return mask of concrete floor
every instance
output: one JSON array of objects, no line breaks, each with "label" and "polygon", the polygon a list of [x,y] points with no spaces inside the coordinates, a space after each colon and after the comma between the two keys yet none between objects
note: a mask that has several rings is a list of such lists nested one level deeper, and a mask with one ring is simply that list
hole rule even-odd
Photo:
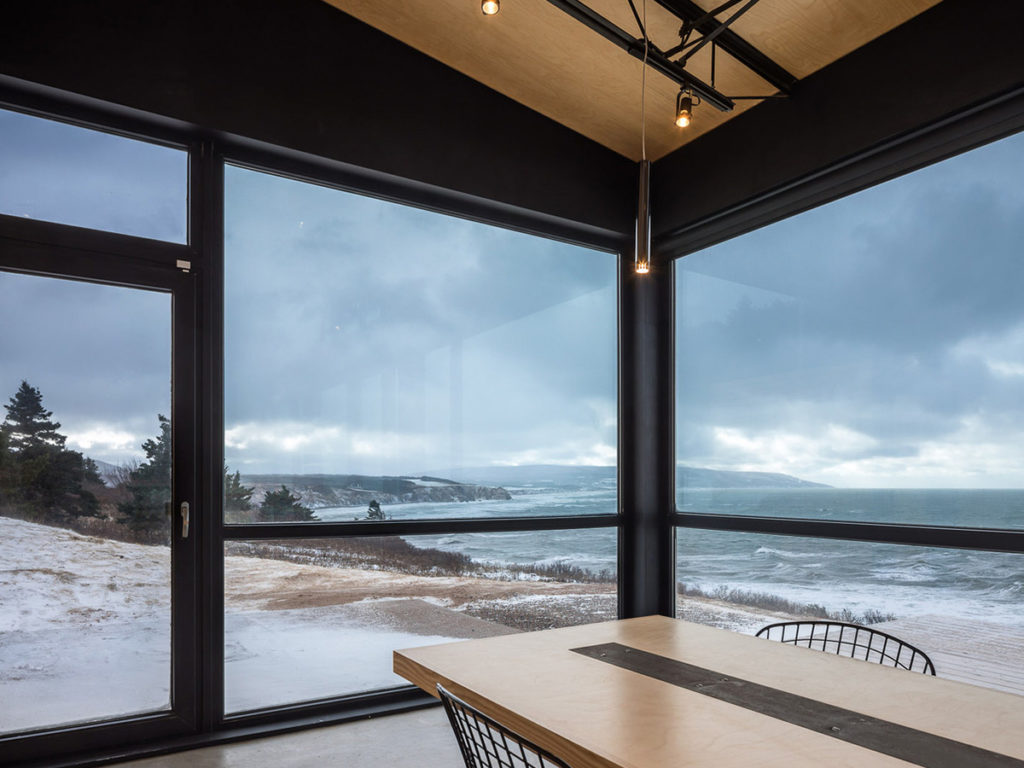
[{"label": "concrete floor", "polygon": [[417,711],[226,745],[209,747],[118,764],[118,768],[297,768],[321,768],[327,766],[371,768],[459,768],[464,765],[443,709],[437,707]]}]

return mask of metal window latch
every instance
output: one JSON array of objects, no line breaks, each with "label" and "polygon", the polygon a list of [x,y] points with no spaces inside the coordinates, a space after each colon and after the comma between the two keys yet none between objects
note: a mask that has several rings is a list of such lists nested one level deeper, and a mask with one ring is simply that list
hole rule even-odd
[{"label": "metal window latch", "polygon": [[180,506],[180,512],[182,520],[182,538],[188,538],[189,533],[190,515],[190,506],[188,502],[182,502]]}]

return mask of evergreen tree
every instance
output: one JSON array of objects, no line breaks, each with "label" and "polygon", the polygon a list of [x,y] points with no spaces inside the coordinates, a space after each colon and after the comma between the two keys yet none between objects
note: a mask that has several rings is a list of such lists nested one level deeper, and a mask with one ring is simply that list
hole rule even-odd
[{"label": "evergreen tree", "polygon": [[3,425],[0,425],[0,512],[12,501],[11,497],[14,487],[13,454],[9,448],[9,441],[6,430]]},{"label": "evergreen tree", "polygon": [[376,521],[382,521],[387,519],[378,501],[375,499],[369,503],[366,517],[365,520]]},{"label": "evergreen tree", "polygon": [[[101,482],[95,472],[89,472],[87,461],[80,452],[68,450],[58,450],[49,446],[35,446],[22,450],[18,455],[22,470],[21,478],[24,498],[42,509],[45,517],[59,521],[69,517],[94,516],[99,515],[99,505],[95,495],[83,486],[90,482]],[[31,472],[24,472],[26,467],[33,467]]]},{"label": "evergreen tree", "polygon": [[241,483],[240,474],[237,470],[233,475],[228,473],[228,468],[225,462],[224,469],[224,513],[226,522],[252,522],[252,515],[245,513],[250,513],[253,508],[251,498],[255,490],[253,487],[245,486]]},{"label": "evergreen tree", "polygon": [[94,462],[77,452],[65,448],[66,437],[57,432],[61,425],[52,420],[52,412],[43,408],[41,391],[22,380],[21,386],[5,407],[7,416],[0,430],[0,493],[7,503],[20,507],[23,513],[49,522],[64,522],[70,517],[99,515],[99,505],[95,495],[84,486],[102,484]]},{"label": "evergreen tree", "polygon": [[261,522],[300,522],[313,521],[317,520],[311,509],[301,504],[301,497],[293,496],[291,492],[284,484],[280,490],[267,492],[261,505],[260,518]]},{"label": "evergreen tree", "polygon": [[160,432],[156,439],[148,439],[141,445],[147,458],[130,473],[124,488],[132,496],[129,500],[119,504],[118,509],[122,516],[119,520],[144,540],[165,542],[169,540],[169,527],[168,514],[171,497],[171,424],[164,415],[158,415]]},{"label": "evergreen tree", "polygon": [[224,485],[225,509],[233,511],[247,511],[252,509],[251,498],[255,489],[241,484],[240,472],[236,471],[233,475],[229,474],[225,464],[224,473]]},{"label": "evergreen tree", "polygon": [[8,412],[3,424],[8,436],[10,450],[18,452],[30,447],[49,446],[63,450],[66,438],[56,432],[62,425],[51,420],[52,412],[45,409],[42,404],[42,396],[40,390],[29,385],[27,381],[23,380],[17,392],[4,407]]}]

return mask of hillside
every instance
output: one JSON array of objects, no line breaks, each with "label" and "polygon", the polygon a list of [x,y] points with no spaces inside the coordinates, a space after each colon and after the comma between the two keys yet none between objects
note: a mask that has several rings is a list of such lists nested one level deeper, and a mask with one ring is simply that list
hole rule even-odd
[{"label": "hillside", "polygon": [[[522,465],[518,466],[476,467],[442,471],[436,473],[460,477],[466,482],[525,487],[534,486],[557,486],[576,488],[616,482],[617,474],[615,466]],[[778,473],[729,471],[683,466],[677,466],[676,488],[824,488],[829,486]]]},{"label": "hillside", "polygon": [[831,486],[804,480],[790,475],[778,473],[731,471],[715,470],[683,466],[678,466],[677,471],[677,488],[780,488],[827,488]]},{"label": "hillside", "polygon": [[399,476],[262,474],[258,475],[243,475],[241,479],[243,484],[254,488],[253,501],[260,504],[266,493],[284,485],[301,497],[303,504],[313,509],[340,507],[365,507],[373,500],[384,505],[423,502],[443,503],[488,500],[507,500],[512,498],[505,488],[461,482],[430,476],[411,477]]}]

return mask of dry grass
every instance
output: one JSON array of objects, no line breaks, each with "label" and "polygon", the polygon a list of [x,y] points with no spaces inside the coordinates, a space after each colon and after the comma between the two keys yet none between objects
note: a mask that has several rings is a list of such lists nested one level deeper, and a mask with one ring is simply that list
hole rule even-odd
[{"label": "dry grass", "polygon": [[846,609],[838,611],[830,611],[822,605],[816,604],[795,602],[774,594],[729,588],[723,585],[711,590],[704,589],[679,583],[677,586],[678,594],[682,596],[716,600],[733,604],[804,617],[868,625],[897,619],[895,615],[871,609],[859,614]]},{"label": "dry grass", "polygon": [[267,558],[328,567],[350,567],[426,576],[470,576],[488,578],[507,576],[510,572],[549,581],[586,584],[615,583],[614,574],[607,571],[595,572],[562,563],[547,565],[530,564],[514,565],[495,565],[479,562],[464,554],[414,546],[398,536],[384,537],[362,537],[330,540],[314,539],[243,542],[236,541],[225,543],[227,554]]}]

